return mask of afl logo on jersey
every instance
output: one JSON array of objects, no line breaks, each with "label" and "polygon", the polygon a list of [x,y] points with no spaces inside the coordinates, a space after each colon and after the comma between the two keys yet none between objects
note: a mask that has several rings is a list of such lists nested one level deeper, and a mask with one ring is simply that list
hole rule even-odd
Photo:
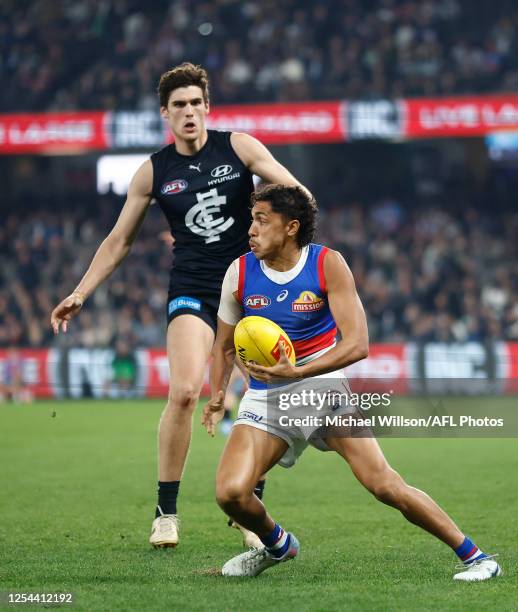
[{"label": "afl logo on jersey", "polygon": [[219,178],[227,175],[231,173],[233,169],[231,165],[225,164],[224,165],[220,165],[214,168],[211,172],[211,176],[215,178]]},{"label": "afl logo on jersey", "polygon": [[166,195],[173,195],[179,193],[183,191],[187,188],[188,184],[187,180],[181,179],[176,179],[178,180],[171,181],[162,185],[161,190],[161,194]]},{"label": "afl logo on jersey", "polygon": [[292,312],[312,312],[320,310],[325,304],[324,300],[311,291],[302,291],[298,298],[292,302]]},{"label": "afl logo on jersey", "polygon": [[271,302],[270,298],[266,296],[260,295],[251,295],[246,298],[245,302],[245,306],[252,309],[260,309],[269,306]]}]

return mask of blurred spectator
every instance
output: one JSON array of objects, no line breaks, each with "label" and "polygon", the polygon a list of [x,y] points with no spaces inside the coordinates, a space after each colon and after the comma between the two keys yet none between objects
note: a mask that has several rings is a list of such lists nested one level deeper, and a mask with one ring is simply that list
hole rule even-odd
[{"label": "blurred spectator", "polygon": [[518,90],[518,6],[511,0],[473,5],[472,0],[304,0],[212,0],[155,0],[144,5],[138,0],[63,0],[59,2],[4,0],[0,7],[0,77],[4,85],[0,105],[2,112],[84,109],[148,109],[157,105],[153,93],[161,72],[186,59],[206,66],[212,75],[212,100],[214,104],[283,100],[423,96]]},{"label": "blurred spectator", "polygon": [[[410,206],[389,198],[382,198],[373,204],[345,203],[332,207],[321,206],[319,240],[343,252],[352,270],[368,315],[371,341],[394,341],[417,340],[456,341],[500,339],[518,341],[518,282],[516,274],[516,236],[518,232],[518,212],[494,209],[484,212],[468,207],[454,213],[444,205],[424,206],[412,201]],[[79,317],[72,322],[67,333],[54,338],[50,331],[49,318],[52,307],[72,290],[110,226],[114,215],[108,213],[103,197],[89,204],[87,221],[81,208],[68,210],[66,216],[48,211],[33,212],[25,217],[12,215],[7,221],[10,238],[0,249],[0,346],[47,346],[54,341],[64,346],[105,347],[122,339],[132,347],[156,347],[165,345],[165,312],[172,241],[159,211],[152,208],[128,257],[113,275],[90,297]],[[120,199],[111,203],[116,209],[122,204]],[[324,186],[314,192],[326,191]]]},{"label": "blurred spectator", "polygon": [[112,363],[112,379],[108,391],[108,395],[113,398],[126,398],[135,397],[136,393],[137,363],[130,344],[124,340],[118,340],[115,347],[115,354]]},{"label": "blurred spectator", "polygon": [[23,376],[23,363],[18,351],[15,347],[9,347],[6,357],[3,361],[2,375],[0,379],[0,403],[6,400],[11,400],[18,403],[28,403],[32,402],[33,398],[32,392],[27,388]]}]

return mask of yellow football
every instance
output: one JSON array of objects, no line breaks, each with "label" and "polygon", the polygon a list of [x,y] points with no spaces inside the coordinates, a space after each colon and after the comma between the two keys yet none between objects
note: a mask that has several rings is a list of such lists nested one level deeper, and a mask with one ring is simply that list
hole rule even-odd
[{"label": "yellow football", "polygon": [[258,316],[248,316],[240,320],[235,329],[234,334],[234,342],[237,354],[242,363],[249,361],[254,362],[263,366],[271,366],[276,364],[280,357],[280,344],[283,344],[288,358],[292,364],[295,364],[295,351],[292,342],[282,328],[272,321],[266,318]]}]

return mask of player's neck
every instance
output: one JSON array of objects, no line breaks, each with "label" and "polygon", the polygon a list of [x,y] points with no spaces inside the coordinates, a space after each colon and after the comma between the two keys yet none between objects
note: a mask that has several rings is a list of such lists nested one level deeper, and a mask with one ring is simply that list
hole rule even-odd
[{"label": "player's neck", "polygon": [[175,137],[175,145],[176,151],[182,155],[186,155],[189,156],[197,154],[206,143],[208,138],[208,133],[205,129],[196,140],[190,141],[186,141],[180,138]]},{"label": "player's neck", "polygon": [[280,253],[271,259],[267,258],[264,259],[265,264],[271,269],[282,272],[288,271],[296,266],[301,256],[302,252],[301,248],[294,244],[290,244],[285,246]]}]

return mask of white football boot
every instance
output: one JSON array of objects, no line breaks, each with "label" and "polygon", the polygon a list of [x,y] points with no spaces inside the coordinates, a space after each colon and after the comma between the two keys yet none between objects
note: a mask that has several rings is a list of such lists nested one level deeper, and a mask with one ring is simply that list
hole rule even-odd
[{"label": "white football boot", "polygon": [[179,520],[177,515],[162,514],[154,520],[152,524],[152,529],[149,541],[153,547],[158,548],[176,547],[179,541]]},{"label": "white football boot", "polygon": [[277,559],[270,555],[265,548],[259,549],[252,549],[233,558],[226,562],[222,569],[222,576],[242,577],[246,576],[251,577],[257,576],[267,569],[282,562],[290,560],[296,557],[300,549],[299,542],[293,534],[289,533],[290,539],[290,546],[288,550],[281,559]]},{"label": "white football boot", "polygon": [[227,525],[241,532],[243,539],[243,546],[246,548],[253,548],[258,549],[265,548],[259,537],[253,532],[249,530],[242,526],[229,517]]},{"label": "white football boot", "polygon": [[497,555],[493,555],[490,557],[486,557],[475,561],[468,565],[466,565],[464,571],[458,573],[454,575],[453,579],[456,580],[468,582],[483,581],[502,575],[502,571],[499,565],[492,557]]}]

